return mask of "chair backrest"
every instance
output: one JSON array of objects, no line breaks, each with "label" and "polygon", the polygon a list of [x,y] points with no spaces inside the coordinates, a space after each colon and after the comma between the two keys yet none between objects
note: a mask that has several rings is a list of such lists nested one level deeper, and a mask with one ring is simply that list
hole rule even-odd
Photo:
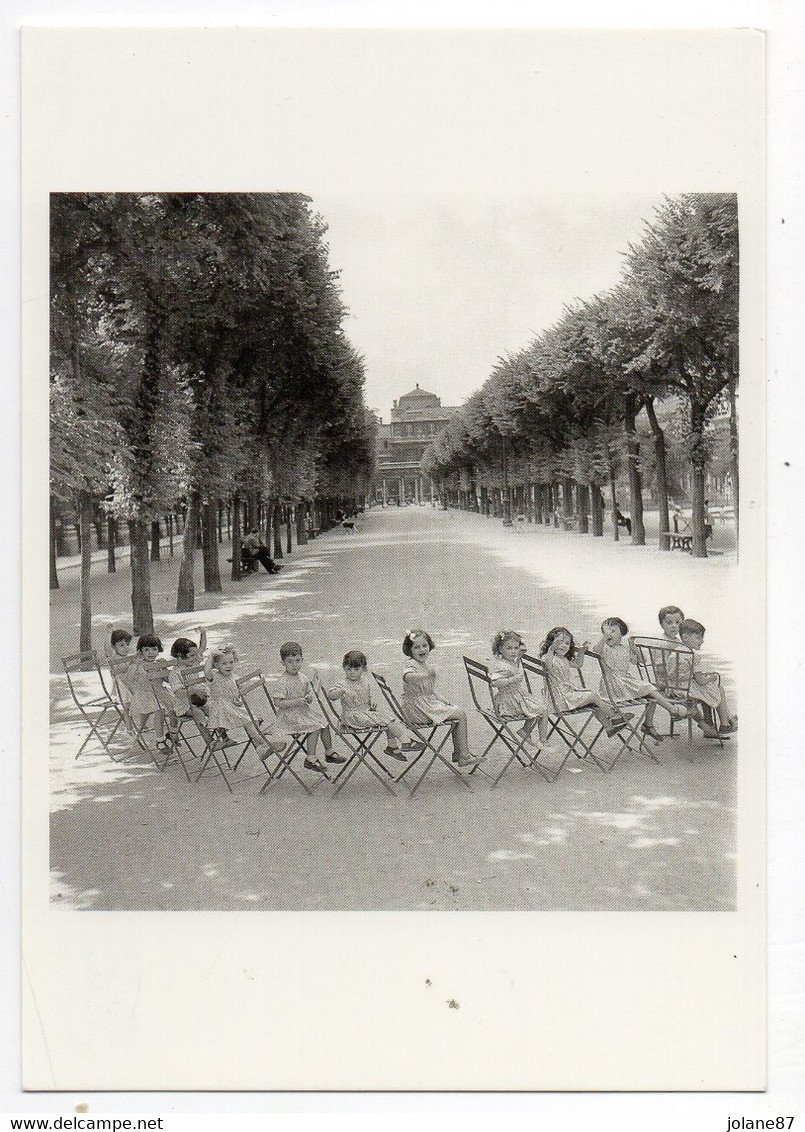
[{"label": "chair backrest", "polygon": [[684,644],[663,638],[639,637],[632,637],[632,644],[635,649],[638,668],[647,681],[653,685],[686,698],[689,693],[693,670],[693,651]]},{"label": "chair backrest", "polygon": [[177,670],[188,693],[195,692],[197,693],[203,691],[206,695],[209,689],[209,685],[206,676],[204,664],[197,665],[178,665]]},{"label": "chair backrest", "polygon": [[97,677],[103,692],[107,699],[111,699],[109,691],[104,680],[96,650],[86,650],[61,659],[62,664],[73,701],[80,707],[84,706],[89,699],[97,699],[95,695],[81,696],[81,688],[76,686],[74,678],[77,673],[94,673]]},{"label": "chair backrest", "polygon": [[343,725],[340,711],[336,705],[336,702],[331,700],[322,686],[317,683],[312,683],[314,694],[327,722],[337,730],[341,729]]},{"label": "chair backrest", "polygon": [[[550,671],[544,660],[526,654],[521,657],[521,665],[526,677],[526,681],[529,692],[532,691],[531,677],[542,677],[548,696],[549,705],[553,713],[560,714],[566,710],[556,693]],[[577,669],[579,680],[582,687],[587,688],[581,669]]]},{"label": "chair backrest", "polygon": [[[471,697],[476,708],[480,712],[488,714],[490,710],[494,712],[494,705],[492,697],[492,683],[488,667],[482,663],[464,656],[463,659],[468,680]],[[484,705],[479,698],[479,691],[483,688],[485,692]]]},{"label": "chair backrest", "polygon": [[386,701],[394,714],[399,720],[403,720],[402,708],[400,702],[385,678],[376,672],[371,673]]},{"label": "chair backrest", "polygon": [[255,691],[260,690],[266,691],[264,679],[262,674],[259,670],[255,669],[242,674],[235,681],[236,686],[241,697],[245,700],[248,695]]},{"label": "chair backrest", "polygon": [[605,661],[602,655],[592,649],[588,648],[585,654],[598,663],[600,670],[606,698],[613,703],[617,703],[617,691],[613,683],[611,670]]}]

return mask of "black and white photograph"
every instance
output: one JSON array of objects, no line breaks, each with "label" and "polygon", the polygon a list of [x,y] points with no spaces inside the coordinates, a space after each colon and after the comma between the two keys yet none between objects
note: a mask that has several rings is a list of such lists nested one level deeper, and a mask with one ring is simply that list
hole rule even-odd
[{"label": "black and white photograph", "polygon": [[[492,29],[125,29],[30,29],[23,39],[23,452],[23,844],[25,1088],[47,1090],[752,1090],[764,1088],[765,410],[763,243],[763,38],[751,30],[616,32]],[[581,1033],[596,1056],[576,1056]]]},{"label": "black and white photograph", "polygon": [[50,200],[51,898],[59,907],[88,910],[734,910],[739,701],[732,665],[739,503],[739,199],[731,193],[537,200],[319,199],[301,194],[55,193]]}]

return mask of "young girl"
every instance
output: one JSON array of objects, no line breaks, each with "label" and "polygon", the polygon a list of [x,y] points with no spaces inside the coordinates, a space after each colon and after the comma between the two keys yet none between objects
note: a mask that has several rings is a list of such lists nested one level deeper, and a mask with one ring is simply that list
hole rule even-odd
[{"label": "young girl", "polygon": [[203,664],[205,659],[207,639],[205,628],[198,627],[199,639],[198,645],[191,638],[181,637],[175,640],[171,648],[171,656],[176,662],[176,667],[169,669],[168,676],[170,686],[176,702],[177,715],[192,715],[196,722],[206,724],[206,717],[209,711],[208,695],[199,687],[188,695],[183,677],[183,672]]},{"label": "young girl", "polygon": [[581,670],[587,649],[587,643],[576,648],[571,632],[563,627],[555,627],[548,633],[540,651],[547,670],[551,686],[558,708],[562,710],[590,707],[595,716],[603,726],[607,735],[611,736],[624,727],[628,719],[591,690],[580,687],[573,682],[571,669]]},{"label": "young girl", "polygon": [[459,768],[471,768],[478,765],[481,759],[470,755],[468,741],[467,718],[464,710],[441,699],[434,691],[438,673],[428,662],[429,655],[435,646],[429,634],[421,628],[408,631],[403,641],[402,652],[410,660],[403,673],[403,690],[401,706],[408,722],[415,726],[447,722],[452,723],[453,760]]},{"label": "young girl", "polygon": [[[737,730],[737,716],[732,713],[720,676],[715,672],[707,672],[702,669],[698,654],[702,647],[706,627],[691,618],[682,621],[679,629],[681,642],[693,651],[687,662],[687,670],[690,674],[690,694],[692,699],[696,701],[696,713],[694,717],[703,734],[709,738],[721,737],[732,734]],[[706,717],[705,708],[714,714],[719,725],[717,729]]]},{"label": "young girl", "polygon": [[407,761],[404,750],[422,750],[421,745],[409,742],[404,745],[407,735],[405,728],[386,711],[379,708],[375,696],[373,682],[368,673],[367,659],[361,651],[351,650],[344,655],[343,663],[344,679],[334,684],[325,692],[331,701],[341,700],[342,722],[348,727],[358,729],[380,727],[385,728],[387,739],[386,754],[402,763]]},{"label": "young girl", "polygon": [[307,769],[326,776],[327,768],[315,757],[320,736],[323,743],[326,763],[343,763],[347,760],[333,749],[331,732],[320,708],[317,703],[312,685],[308,677],[301,672],[303,657],[301,646],[295,642],[285,642],[280,649],[280,655],[286,674],[276,679],[271,693],[276,705],[278,719],[284,731],[297,734],[305,734],[307,755],[303,765]]},{"label": "young girl", "polygon": [[[684,718],[687,713],[683,706],[673,704],[656,687],[641,679],[637,666],[637,657],[631,642],[627,642],[628,627],[624,621],[617,617],[609,617],[601,625],[602,637],[595,649],[607,671],[609,688],[616,701],[645,698],[663,707],[675,718]],[[642,730],[657,741],[662,739],[644,719]],[[608,692],[607,683],[602,675],[600,690],[605,696]]]},{"label": "young girl", "polygon": [[227,645],[207,658],[204,665],[205,674],[210,686],[208,721],[215,739],[223,743],[228,739],[228,728],[242,728],[254,745],[258,756],[263,763],[273,753],[279,753],[285,749],[288,740],[276,734],[263,735],[253,724],[244,706],[235,681],[234,671],[238,658],[233,646]]},{"label": "young girl", "polygon": [[[525,651],[525,644],[521,635],[514,630],[502,630],[493,637],[490,670],[493,703],[496,711],[502,718],[525,721],[517,733],[527,745],[540,750],[550,750],[547,746],[548,724],[545,703],[541,696],[536,696],[525,691],[525,677],[522,670],[521,658]],[[539,743],[533,739],[532,733],[536,725],[538,729]]]},{"label": "young girl", "polygon": [[[152,716],[157,750],[167,751],[177,738],[177,722],[174,698],[165,683],[167,676],[164,663],[159,660],[159,653],[164,650],[161,641],[155,635],[143,635],[138,638],[135,656],[118,678],[128,688],[129,696],[128,710],[136,732],[141,733]],[[165,736],[165,717],[168,721],[168,736]],[[160,669],[164,679],[159,678]]]}]

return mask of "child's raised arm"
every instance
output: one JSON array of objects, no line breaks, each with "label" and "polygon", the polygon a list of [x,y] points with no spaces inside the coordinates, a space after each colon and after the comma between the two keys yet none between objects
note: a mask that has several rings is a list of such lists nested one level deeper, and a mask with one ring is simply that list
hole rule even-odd
[{"label": "child's raised arm", "polygon": [[204,664],[204,673],[205,677],[208,681],[212,681],[213,671],[213,660],[211,655],[205,659]]},{"label": "child's raised arm", "polygon": [[589,648],[589,642],[586,642],[576,647],[575,656],[569,662],[572,666],[580,670],[583,666],[585,657]]},{"label": "child's raised arm", "polygon": [[605,638],[603,634],[595,644],[592,650],[594,652],[600,657],[602,654],[603,646],[607,643]]},{"label": "child's raised arm", "polygon": [[207,635],[205,627],[200,626],[196,628],[200,635],[198,648],[200,653],[203,654],[206,652],[207,644]]}]

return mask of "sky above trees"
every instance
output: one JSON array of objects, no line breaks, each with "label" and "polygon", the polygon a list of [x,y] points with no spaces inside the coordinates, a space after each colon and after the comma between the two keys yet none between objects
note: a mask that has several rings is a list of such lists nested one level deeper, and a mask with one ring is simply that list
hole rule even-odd
[{"label": "sky above trees", "polygon": [[642,238],[644,222],[663,201],[658,195],[631,194],[526,198],[506,195],[504,183],[499,196],[332,196],[316,195],[312,204],[326,222],[331,266],[340,272],[344,299],[350,312],[344,326],[355,348],[366,357],[366,402],[387,420],[392,401],[418,383],[440,395],[444,404],[459,404],[485,382],[500,355],[518,350],[559,318],[565,304],[612,287],[618,282],[628,244]]}]

